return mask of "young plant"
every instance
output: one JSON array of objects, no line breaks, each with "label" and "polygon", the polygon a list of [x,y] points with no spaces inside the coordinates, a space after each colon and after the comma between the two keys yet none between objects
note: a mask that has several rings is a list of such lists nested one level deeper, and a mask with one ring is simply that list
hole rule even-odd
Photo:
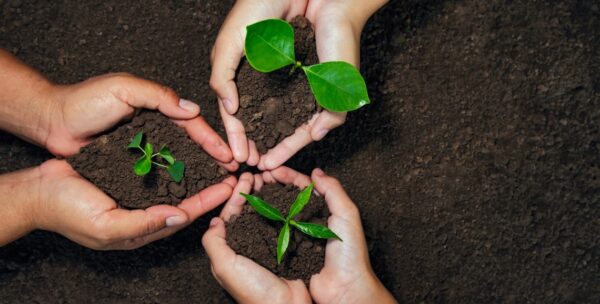
[{"label": "young plant", "polygon": [[[128,148],[136,148],[143,152],[144,155],[135,162],[133,169],[136,175],[141,176],[147,175],[151,170],[153,164],[159,167],[165,168],[173,180],[178,183],[182,180],[185,168],[185,165],[183,161],[177,160],[173,157],[171,153],[167,147],[163,145],[159,152],[154,153],[152,144],[148,143],[142,149],[143,131],[139,131],[135,136],[127,147]],[[162,158],[168,165],[154,161],[155,158]]]},{"label": "young plant", "polygon": [[331,230],[324,226],[312,223],[295,221],[294,219],[303,209],[309,201],[314,187],[312,183],[298,194],[288,213],[287,217],[284,217],[278,209],[262,200],[261,198],[248,194],[240,193],[249,203],[258,214],[270,220],[282,222],[284,226],[280,231],[277,244],[277,261],[279,265],[284,254],[288,248],[292,227],[296,228],[300,231],[312,237],[326,239],[334,238],[343,241]]},{"label": "young plant", "polygon": [[326,62],[309,66],[305,66],[295,58],[294,41],[294,32],[292,26],[286,21],[279,19],[267,19],[247,26],[247,35],[245,41],[245,54],[250,65],[259,72],[267,73],[293,64],[291,73],[300,67],[306,75],[312,92],[316,100],[323,108],[337,112],[345,112],[355,110],[370,103],[365,81],[358,70],[351,64],[341,61]]}]

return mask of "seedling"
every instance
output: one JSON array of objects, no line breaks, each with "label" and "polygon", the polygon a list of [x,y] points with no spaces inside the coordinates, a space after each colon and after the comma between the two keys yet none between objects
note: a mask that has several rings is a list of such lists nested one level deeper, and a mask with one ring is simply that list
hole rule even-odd
[{"label": "seedling", "polygon": [[293,64],[290,74],[300,67],[307,77],[312,92],[316,100],[323,108],[337,112],[345,112],[355,110],[370,103],[365,81],[358,70],[349,63],[341,61],[326,62],[309,66],[305,66],[295,58],[294,41],[294,32],[292,26],[286,21],[279,19],[268,19],[247,26],[247,35],[245,41],[245,54],[250,65],[259,72],[268,73]]},{"label": "seedling", "polygon": [[[183,161],[177,160],[173,157],[169,149],[164,144],[158,153],[154,153],[152,144],[148,143],[142,149],[143,131],[139,131],[135,136],[127,147],[128,149],[131,148],[138,149],[145,154],[135,162],[133,169],[136,175],[141,176],[147,175],[151,170],[153,164],[159,167],[165,168],[173,180],[178,183],[182,180],[185,168],[185,165]],[[153,160],[157,158],[161,158],[167,163],[165,164]]]},{"label": "seedling", "polygon": [[287,217],[284,217],[280,211],[260,198],[249,194],[240,193],[249,203],[257,213],[266,218],[274,221],[278,221],[284,223],[283,227],[280,231],[277,244],[277,261],[280,265],[283,256],[288,248],[291,231],[291,226],[308,235],[316,238],[327,239],[334,238],[343,241],[331,230],[324,226],[312,223],[295,221],[294,219],[303,209],[309,201],[314,187],[312,183],[298,194],[288,213]]}]

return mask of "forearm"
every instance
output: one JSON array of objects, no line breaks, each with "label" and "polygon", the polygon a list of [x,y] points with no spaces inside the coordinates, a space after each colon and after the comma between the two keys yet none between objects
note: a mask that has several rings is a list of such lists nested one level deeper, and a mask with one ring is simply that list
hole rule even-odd
[{"label": "forearm", "polygon": [[39,184],[41,179],[41,175],[38,167],[5,174],[0,176],[0,246],[5,245],[25,235],[35,229],[35,218],[34,213],[36,204],[39,199]]},{"label": "forearm", "polygon": [[51,104],[48,97],[52,87],[52,83],[36,71],[25,64],[8,52],[0,49],[0,129],[11,133],[20,137],[25,140],[44,147],[48,132],[48,127],[51,116]]}]

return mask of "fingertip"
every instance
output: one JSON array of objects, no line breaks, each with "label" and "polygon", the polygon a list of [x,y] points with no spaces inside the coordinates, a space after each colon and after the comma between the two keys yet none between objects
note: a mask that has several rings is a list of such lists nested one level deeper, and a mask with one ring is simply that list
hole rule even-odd
[{"label": "fingertip", "polygon": [[228,185],[233,189],[237,183],[237,179],[233,176],[228,176],[227,178],[221,182]]},{"label": "fingertip", "polygon": [[188,112],[192,118],[196,116],[200,113],[200,109],[199,105],[189,100],[181,98],[178,103],[179,107]]}]

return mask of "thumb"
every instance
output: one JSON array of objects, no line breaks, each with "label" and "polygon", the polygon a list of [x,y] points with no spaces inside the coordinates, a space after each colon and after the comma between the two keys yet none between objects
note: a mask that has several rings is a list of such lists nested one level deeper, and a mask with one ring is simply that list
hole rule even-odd
[{"label": "thumb", "polygon": [[236,253],[228,246],[225,238],[226,234],[225,223],[220,217],[214,217],[210,223],[209,228],[202,238],[202,244],[213,266],[222,269],[218,266],[224,266],[230,264],[227,262],[233,261],[236,255]]},{"label": "thumb", "polygon": [[319,114],[311,128],[311,136],[314,141],[318,141],[322,139],[327,135],[329,131],[341,125],[345,122],[347,114],[346,112],[334,112],[324,111]]},{"label": "thumb", "polygon": [[190,119],[198,116],[200,109],[198,105],[186,99],[180,99],[174,91],[170,88],[152,81],[142,79],[129,75],[120,75],[109,78],[116,83],[112,90],[116,97],[130,106],[136,108],[158,109],[162,113],[171,118],[176,119]]},{"label": "thumb", "polygon": [[239,37],[231,34],[231,29],[224,28],[222,32],[217,39],[213,48],[211,56],[211,61],[212,67],[210,81],[210,85],[218,97],[222,102],[227,112],[231,115],[236,113],[239,105],[237,88],[234,80],[237,68],[243,55],[243,47],[239,39],[231,39],[230,36]]}]

